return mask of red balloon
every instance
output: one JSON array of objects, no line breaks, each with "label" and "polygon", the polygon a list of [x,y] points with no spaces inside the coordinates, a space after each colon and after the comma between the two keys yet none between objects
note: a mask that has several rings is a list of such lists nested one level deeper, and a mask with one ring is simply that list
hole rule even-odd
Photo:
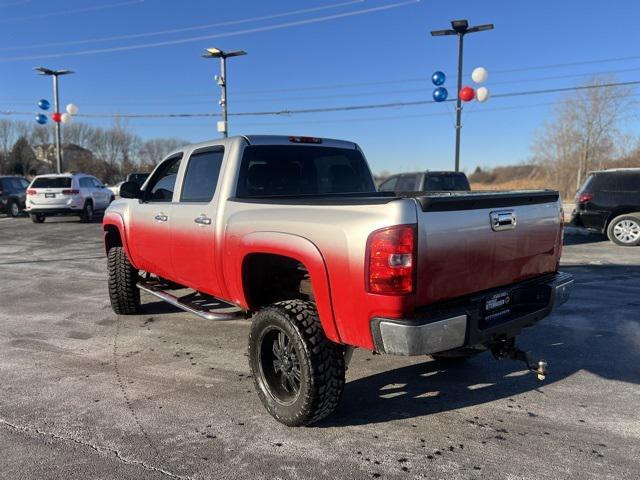
[{"label": "red balloon", "polygon": [[62,116],[60,112],[55,112],[51,114],[51,120],[57,123],[61,122],[61,116]]},{"label": "red balloon", "polygon": [[460,90],[459,95],[460,99],[465,102],[469,102],[475,98],[475,92],[473,88],[469,86],[465,86]]}]

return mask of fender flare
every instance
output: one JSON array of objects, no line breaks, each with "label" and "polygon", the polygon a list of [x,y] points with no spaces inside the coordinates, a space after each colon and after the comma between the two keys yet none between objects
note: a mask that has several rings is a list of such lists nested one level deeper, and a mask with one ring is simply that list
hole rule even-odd
[{"label": "fender flare", "polygon": [[248,306],[247,298],[245,294],[244,269],[248,257],[253,254],[274,254],[292,258],[305,266],[309,274],[320,321],[327,338],[335,342],[342,343],[339,334],[335,320],[333,310],[328,272],[324,258],[316,245],[306,238],[292,234],[277,232],[253,232],[241,238],[239,245],[239,254],[240,264],[236,270],[236,284],[240,289],[243,303]]},{"label": "fender flare", "polygon": [[129,248],[124,221],[123,217],[119,213],[113,212],[105,212],[103,219],[104,241],[105,252],[108,256],[109,246],[110,248],[108,237],[110,228],[115,228],[119,235],[121,243],[130,262],[133,266],[137,268],[133,261]]}]

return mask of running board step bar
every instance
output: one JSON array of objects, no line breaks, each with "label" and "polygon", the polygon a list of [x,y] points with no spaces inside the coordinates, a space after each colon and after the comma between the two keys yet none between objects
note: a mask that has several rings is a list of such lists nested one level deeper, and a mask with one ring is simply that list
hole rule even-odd
[{"label": "running board step bar", "polygon": [[245,312],[232,305],[217,299],[211,296],[192,291],[182,296],[177,296],[163,289],[164,284],[157,282],[149,282],[141,281],[136,285],[139,289],[183,310],[208,320],[214,320],[218,321],[229,320],[234,320],[246,318]]}]

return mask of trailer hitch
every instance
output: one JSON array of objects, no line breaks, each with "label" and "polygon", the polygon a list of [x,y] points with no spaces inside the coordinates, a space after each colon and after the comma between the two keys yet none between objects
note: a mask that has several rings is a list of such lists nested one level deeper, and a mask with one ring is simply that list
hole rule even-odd
[{"label": "trailer hitch", "polygon": [[515,339],[503,339],[498,341],[490,346],[490,350],[496,359],[508,358],[514,360],[524,362],[528,370],[536,374],[539,381],[545,380],[548,371],[547,368],[547,362],[541,359],[536,362],[533,360],[531,352],[522,350],[516,347],[515,343]]}]

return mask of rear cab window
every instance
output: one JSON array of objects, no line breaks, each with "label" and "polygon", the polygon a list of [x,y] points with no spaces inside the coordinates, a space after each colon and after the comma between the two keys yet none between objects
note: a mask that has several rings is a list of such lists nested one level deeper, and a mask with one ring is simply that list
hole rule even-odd
[{"label": "rear cab window", "polygon": [[447,173],[427,173],[424,182],[424,191],[466,191],[470,190],[470,186],[465,174],[453,173],[445,172]]},{"label": "rear cab window", "polygon": [[245,147],[239,173],[237,192],[238,198],[307,195],[317,195],[347,193],[375,193],[376,188],[366,161],[358,150],[345,148],[297,145],[251,145]]},{"label": "rear cab window", "polygon": [[35,179],[31,185],[31,188],[71,188],[71,177],[39,177]]}]

